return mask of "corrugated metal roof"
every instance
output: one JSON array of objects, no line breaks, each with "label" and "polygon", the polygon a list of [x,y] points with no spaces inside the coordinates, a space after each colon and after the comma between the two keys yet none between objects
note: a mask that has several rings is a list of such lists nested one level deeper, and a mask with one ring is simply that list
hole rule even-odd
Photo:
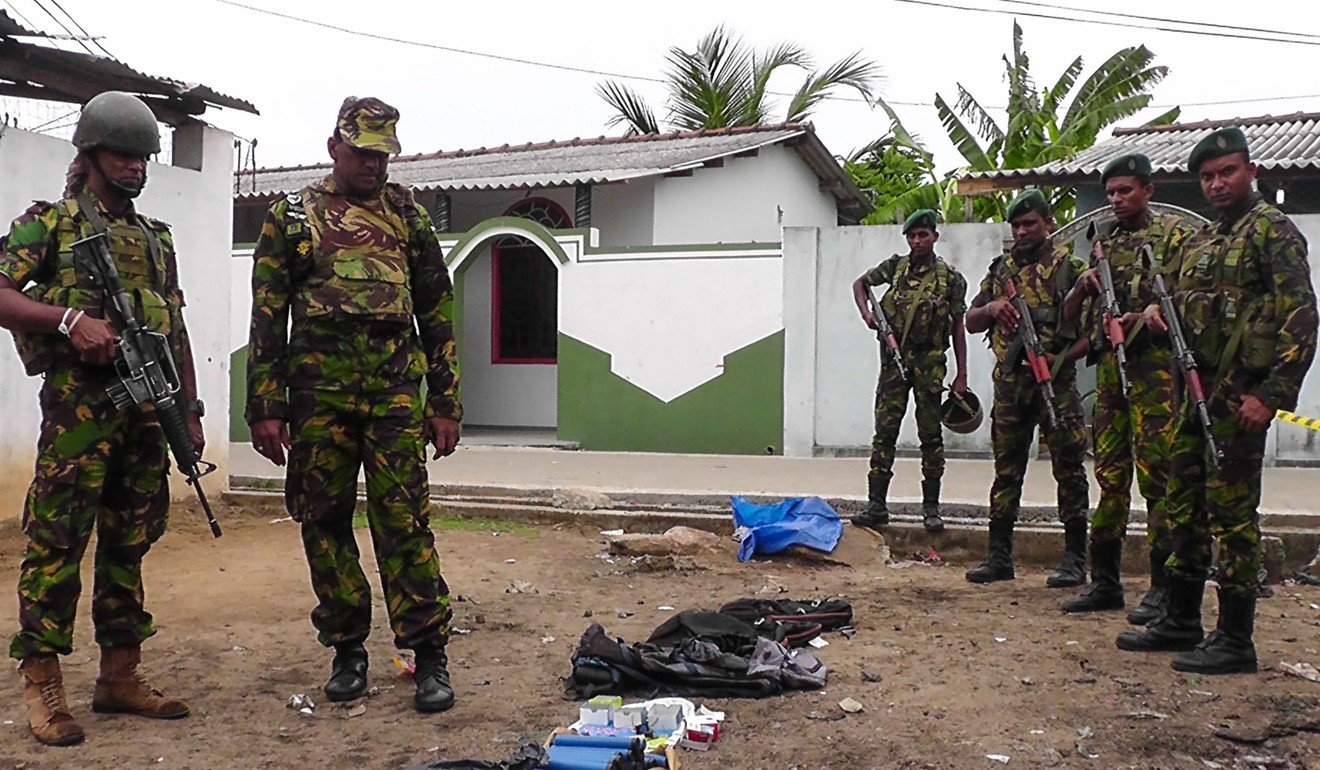
[{"label": "corrugated metal roof", "polygon": [[148,75],[114,59],[35,44],[19,38],[50,37],[43,33],[30,30],[0,10],[0,94],[82,104],[98,93],[108,90],[122,90],[144,96],[159,118],[165,122],[176,123],[186,116],[200,114],[209,106],[225,107],[257,114],[257,109],[249,102],[218,92],[204,85]]},{"label": "corrugated metal roof", "polygon": [[1249,142],[1251,159],[1264,172],[1311,171],[1320,170],[1320,113],[1296,113],[1288,115],[1204,121],[1153,127],[1121,128],[1115,130],[1113,138],[1100,142],[1070,158],[1034,168],[970,173],[960,178],[958,182],[980,180],[1026,184],[1068,184],[1095,178],[1109,161],[1124,154],[1138,152],[1150,157],[1155,177],[1188,176],[1187,160],[1191,150],[1199,140],[1215,129],[1232,126],[1241,127]]},{"label": "corrugated metal roof", "polygon": [[[792,143],[846,210],[868,212],[871,208],[861,192],[820,142],[810,124],[803,123],[620,137],[606,137],[453,151],[398,157],[390,162],[390,179],[417,189],[476,190],[550,187],[615,182],[681,172],[721,163],[726,158],[780,143]],[[294,191],[328,174],[329,163],[302,167],[258,169],[240,174],[239,197],[266,197]]]}]

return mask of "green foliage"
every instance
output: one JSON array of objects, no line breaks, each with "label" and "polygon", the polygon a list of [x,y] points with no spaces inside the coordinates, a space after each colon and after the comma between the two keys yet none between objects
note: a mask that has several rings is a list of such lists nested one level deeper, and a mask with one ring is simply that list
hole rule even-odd
[{"label": "green foliage", "polygon": [[[1011,192],[994,193],[969,199],[953,193],[953,179],[968,172],[1033,168],[1070,157],[1094,144],[1102,131],[1150,106],[1152,89],[1168,74],[1165,66],[1153,66],[1154,54],[1142,45],[1118,50],[1078,84],[1084,68],[1081,56],[1073,60],[1048,89],[1039,89],[1032,75],[1019,24],[1013,23],[1012,53],[1003,57],[1007,87],[1007,121],[1003,125],[959,83],[957,100],[952,104],[937,93],[934,106],[946,134],[964,160],[964,165],[941,179],[931,179],[904,192],[898,182],[901,177],[899,167],[880,158],[872,162],[864,147],[861,152],[866,168],[852,173],[856,180],[873,193],[877,214],[867,221],[897,221],[920,207],[936,207],[949,222],[1001,220]],[[1075,209],[1075,192],[1071,187],[1044,189],[1060,222],[1071,218]],[[911,137],[891,109],[891,131],[879,142],[898,136]],[[1178,107],[1150,121],[1149,125],[1167,124],[1177,119]],[[914,138],[915,148],[930,156]]]},{"label": "green foliage", "polygon": [[[880,78],[879,66],[857,52],[819,71],[809,52],[786,42],[765,51],[756,51],[721,26],[704,36],[693,51],[672,47],[666,58],[666,128],[673,130],[694,130],[759,125],[774,122],[768,88],[771,76],[785,66],[808,73],[787,106],[783,122],[807,121],[816,106],[832,92],[840,88],[852,89],[869,101],[874,98],[873,86]],[[607,125],[625,127],[625,135],[657,133],[663,129],[645,99],[633,89],[615,81],[607,81],[597,86],[597,93],[615,110]]]}]

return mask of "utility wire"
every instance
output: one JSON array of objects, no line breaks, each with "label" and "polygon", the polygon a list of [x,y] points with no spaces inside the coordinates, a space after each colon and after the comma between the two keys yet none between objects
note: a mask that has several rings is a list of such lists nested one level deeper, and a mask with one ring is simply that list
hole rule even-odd
[{"label": "utility wire", "polygon": [[929,0],[892,0],[896,2],[915,5],[1002,15],[1019,16],[1115,27],[1150,30],[1209,37],[1217,37],[1277,43],[1283,43],[1312,46],[1320,46],[1320,40],[1304,40],[1254,36],[1204,30],[1193,30],[1151,25],[1141,25],[1122,22],[1061,16],[1017,10],[987,8],[972,6],[933,2]]},{"label": "utility wire", "polygon": [[1283,35],[1320,40],[1320,35],[1310,33],[1223,24],[1182,19],[1157,17],[1106,10],[1095,10],[1028,0],[997,0],[997,2],[1091,14],[1095,15],[1133,19],[1144,21],[1171,23],[1205,27],[1215,29],[1234,30],[1248,32],[1257,32],[1269,35]]},{"label": "utility wire", "polygon": [[34,0],[32,1],[63,29],[70,37],[73,40],[89,54],[95,56],[95,52],[84,42],[66,25],[45,6],[41,0]]},{"label": "utility wire", "polygon": [[58,0],[50,0],[74,25],[85,36],[99,49],[107,56],[113,60],[118,61],[120,60],[100,43],[98,38],[92,35],[62,6]]}]

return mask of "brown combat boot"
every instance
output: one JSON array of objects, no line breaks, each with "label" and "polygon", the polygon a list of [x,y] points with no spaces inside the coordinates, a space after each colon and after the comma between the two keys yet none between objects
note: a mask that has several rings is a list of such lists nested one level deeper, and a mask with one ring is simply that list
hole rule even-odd
[{"label": "brown combat boot", "polygon": [[24,684],[24,698],[30,730],[35,738],[43,744],[54,746],[69,746],[83,741],[85,734],[82,727],[76,722],[68,707],[58,658],[52,654],[25,658],[22,662],[20,668]]},{"label": "brown combat boot", "polygon": [[100,713],[127,713],[155,719],[176,719],[188,716],[190,708],[181,701],[168,698],[145,682],[136,670],[140,660],[140,647],[101,647],[100,673],[96,683],[92,704],[93,711]]}]

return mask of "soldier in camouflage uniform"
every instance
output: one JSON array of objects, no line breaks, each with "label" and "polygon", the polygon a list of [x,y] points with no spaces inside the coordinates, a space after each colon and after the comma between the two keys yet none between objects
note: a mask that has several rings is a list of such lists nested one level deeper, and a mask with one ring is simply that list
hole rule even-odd
[{"label": "soldier in camouflage uniform", "polygon": [[[72,260],[71,243],[104,232],[122,282],[144,327],[167,336],[181,373],[184,397],[195,404],[196,384],[172,237],[165,223],[140,215],[132,203],[145,184],[148,157],[160,151],[159,132],[152,112],[142,101],[128,94],[108,91],[92,99],[83,110],[73,140],[78,152],[70,167],[64,197],[56,203],[37,202],[13,223],[0,256],[0,325],[12,330],[27,373],[44,377],[40,395],[42,416],[34,478],[25,501],[22,523],[28,542],[18,582],[19,626],[9,653],[20,661],[30,730],[42,744],[67,745],[83,740],[84,731],[69,711],[57,656],[70,654],[80,586],[80,564],[92,533],[97,531],[91,615],[102,659],[92,702],[94,711],[131,713],[152,718],[180,718],[190,713],[186,704],[155,692],[137,673],[141,643],[154,633],[152,617],[145,609],[141,562],[153,543],[164,534],[169,503],[167,443],[150,404],[117,410],[105,389],[117,380],[113,366],[117,338],[106,314],[106,296]],[[188,417],[190,436],[199,448],[204,444],[200,419],[195,409]]]},{"label": "soldier in camouflage uniform", "polygon": [[[1121,633],[1115,642],[1124,650],[1187,650],[1172,660],[1174,670],[1206,674],[1247,673],[1258,670],[1253,631],[1261,552],[1258,510],[1266,433],[1277,409],[1294,410],[1302,383],[1316,352],[1318,320],[1305,239],[1292,221],[1253,190],[1256,168],[1250,161],[1245,134],[1236,127],[1212,131],[1193,148],[1188,164],[1220,218],[1195,233],[1184,246],[1183,267],[1174,295],[1184,332],[1204,379],[1213,441],[1221,457],[1215,465],[1192,399],[1184,399],[1176,424],[1167,501],[1174,554],[1169,558],[1170,594],[1168,610],[1143,630]],[[1206,638],[1200,622],[1204,583],[1210,570],[1212,539],[1218,542],[1219,615],[1217,629]],[[1144,319],[1156,333],[1168,329],[1158,306],[1148,308]]]},{"label": "soldier in camouflage uniform", "polygon": [[[429,522],[425,443],[434,444],[437,458],[452,453],[458,441],[461,412],[452,317],[452,284],[428,216],[407,187],[385,181],[389,157],[401,150],[395,131],[399,112],[378,99],[349,97],[342,105],[328,148],[334,167],[327,177],[274,204],[268,212],[254,255],[247,411],[255,449],[281,466],[289,447],[286,500],[290,515],[299,522],[318,604],[311,617],[321,643],[336,650],[325,691],[330,701],[350,701],[366,693],[367,654],[364,645],[371,626],[371,590],[362,569],[352,527],[359,468],[365,469],[368,519],[396,646],[416,651],[414,706],[425,713],[447,710],[454,702],[445,653],[451,610]],[[424,376],[428,389],[424,400],[419,389]]]},{"label": "soldier in camouflage uniform", "polygon": [[[1148,269],[1160,270],[1167,285],[1175,282],[1181,263],[1182,246],[1190,231],[1177,216],[1152,213],[1148,204],[1154,192],[1149,158],[1140,154],[1118,156],[1102,170],[1101,180],[1117,221],[1115,227],[1096,240],[1108,260],[1126,339],[1128,393],[1122,389],[1116,352],[1104,330],[1101,285],[1095,265],[1082,276],[1065,303],[1067,316],[1076,318],[1087,299],[1091,303],[1084,316],[1097,379],[1093,426],[1096,478],[1102,494],[1091,523],[1090,538],[1092,580],[1079,597],[1063,607],[1070,613],[1123,608],[1124,598],[1120,575],[1122,546],[1129,516],[1134,468],[1139,491],[1146,501],[1151,579],[1151,589],[1142,602],[1127,615],[1130,622],[1141,626],[1158,616],[1167,602],[1167,579],[1163,565],[1172,551],[1164,505],[1176,395],[1173,363],[1168,338],[1150,334],[1141,320],[1145,307],[1158,300]],[[1154,263],[1148,267],[1142,254],[1149,245]]]},{"label": "soldier in camouflage uniform", "polygon": [[[934,533],[944,528],[939,509],[940,488],[944,465],[940,402],[947,365],[946,356],[951,338],[958,370],[951,388],[959,393],[967,390],[964,319],[966,279],[933,251],[938,238],[936,212],[925,208],[909,215],[902,228],[910,249],[908,255],[894,255],[854,281],[853,296],[864,322],[873,330],[879,328],[867,298],[870,287],[889,283],[892,287],[878,304],[898,337],[900,351],[912,382],[906,382],[892,363],[883,363],[875,400],[875,428],[868,480],[868,508],[851,518],[854,524],[876,528],[888,524],[887,497],[899,429],[906,410],[909,387],[913,392],[922,458],[923,526]],[[881,344],[882,361],[887,361],[887,349]]]},{"label": "soldier in camouflage uniform", "polygon": [[[993,261],[968,312],[966,324],[968,333],[988,332],[988,340],[998,360],[994,373],[994,401],[992,411],[992,443],[996,476],[991,488],[988,554],[982,564],[966,573],[968,581],[979,583],[1013,579],[1012,541],[1030,449],[1038,426],[1044,428],[1058,490],[1059,517],[1065,527],[1065,552],[1060,566],[1046,580],[1050,587],[1078,586],[1085,581],[1086,530],[1089,489],[1084,470],[1084,423],[1077,389],[1075,361],[1086,353],[1086,339],[1076,339],[1075,327],[1062,318],[1063,300],[1086,266],[1065,248],[1048,238],[1054,224],[1048,204],[1040,190],[1028,189],[1011,201],[1006,214],[1015,240],[1011,248]],[[1050,427],[1043,394],[1025,363],[1025,351],[1018,341],[1018,314],[1006,297],[1006,283],[1011,280],[1030,308],[1034,324],[1052,370],[1058,423]]]}]

